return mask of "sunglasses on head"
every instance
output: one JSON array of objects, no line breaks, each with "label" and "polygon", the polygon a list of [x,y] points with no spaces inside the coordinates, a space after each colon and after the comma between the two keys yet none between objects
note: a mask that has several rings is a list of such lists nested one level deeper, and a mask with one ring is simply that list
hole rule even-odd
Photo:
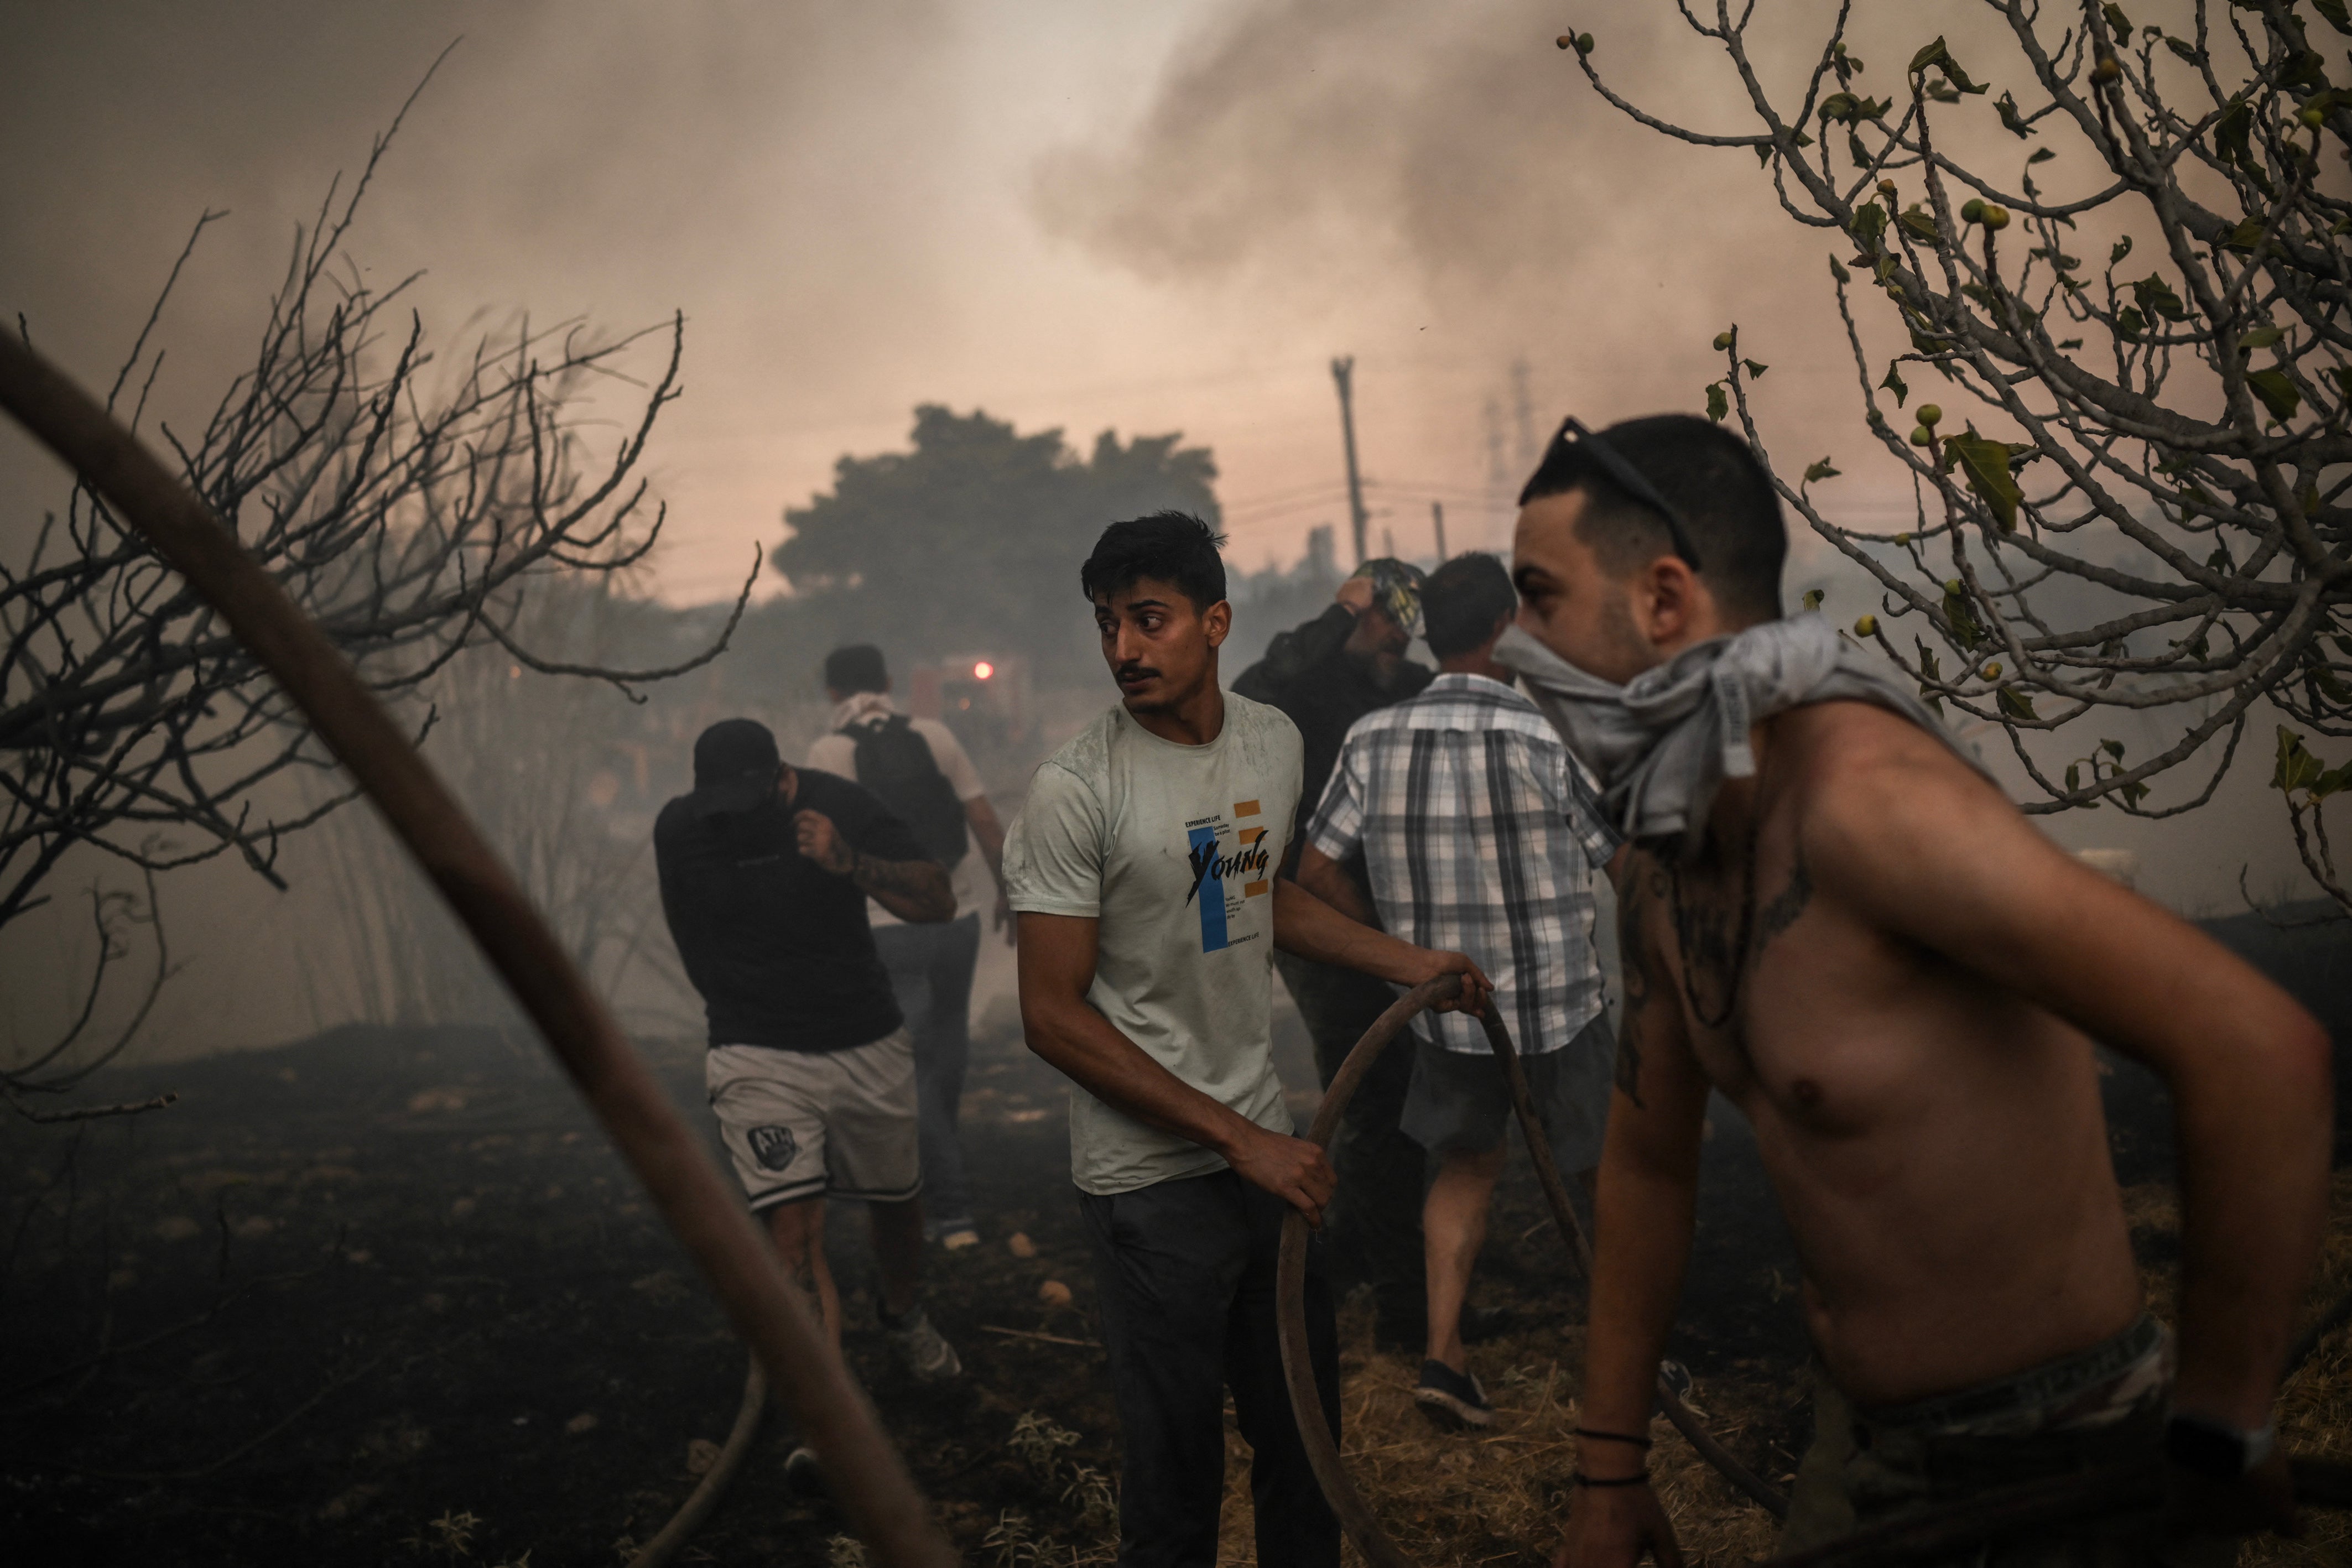
[{"label": "sunglasses on head", "polygon": [[1678,511],[1643,474],[1573,415],[1565,419],[1552,441],[1555,446],[1572,447],[1590,455],[1605,476],[1634,502],[1658,514],[1667,528],[1675,554],[1695,571],[1703,570],[1701,559],[1687,525]]}]

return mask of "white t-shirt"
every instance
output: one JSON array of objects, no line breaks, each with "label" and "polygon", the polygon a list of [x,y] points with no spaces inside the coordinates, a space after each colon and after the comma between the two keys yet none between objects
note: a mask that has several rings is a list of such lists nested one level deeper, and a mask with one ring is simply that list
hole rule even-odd
[{"label": "white t-shirt", "polygon": [[[831,732],[813,743],[806,766],[855,780],[855,740],[837,732],[844,727],[896,712],[887,693],[857,694],[835,707]],[[986,793],[975,768],[951,731],[940,721],[918,717],[908,719],[908,727],[924,739],[937,766],[961,802],[982,798]],[[991,876],[976,834],[969,834],[966,852],[950,873],[950,885],[956,903],[956,917],[992,909],[994,900]],[[870,925],[877,928],[903,923],[870,897],[866,906]]]},{"label": "white t-shirt", "polygon": [[[1024,808],[1008,833],[1003,865],[1009,899],[1015,911],[1098,919],[1098,962],[1087,999],[1121,1033],[1178,1077],[1261,1126],[1287,1134],[1295,1129],[1270,1053],[1274,880],[1286,850],[1302,779],[1302,743],[1297,728],[1279,710],[1228,693],[1222,733],[1206,746],[1180,746],[1150,734],[1119,706],[1113,706],[1037,768]],[[1199,1144],[1142,1124],[1074,1087],[1070,1116],[1073,1180],[1086,1193],[1112,1194],[1222,1168],[1223,1158]]]}]

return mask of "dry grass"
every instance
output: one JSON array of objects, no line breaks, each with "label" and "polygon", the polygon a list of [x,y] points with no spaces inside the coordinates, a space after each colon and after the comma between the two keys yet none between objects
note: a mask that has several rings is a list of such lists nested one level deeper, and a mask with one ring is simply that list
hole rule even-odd
[{"label": "dry grass", "polygon": [[[1351,1475],[1401,1548],[1427,1568],[1543,1568],[1555,1547],[1565,1510],[1582,1342],[1580,1324],[1524,1332],[1473,1349],[1473,1363],[1500,1416],[1492,1432],[1474,1437],[1439,1431],[1420,1416],[1410,1396],[1419,1361],[1373,1350],[1369,1313],[1349,1310],[1341,1317],[1345,1444]],[[1765,1558],[1772,1548],[1773,1521],[1731,1490],[1662,1419],[1654,1424],[1654,1474],[1690,1563],[1721,1568]],[[1799,1368],[1758,1367],[1752,1378],[1701,1380],[1692,1396],[1729,1447],[1785,1488],[1796,1458],[1772,1441],[1795,1402]],[[2352,1455],[2352,1329],[2335,1335],[2285,1390],[2280,1412],[2282,1443],[2297,1451]],[[2304,1539],[2249,1543],[2241,1568],[2318,1568],[2352,1562],[2352,1513],[2313,1512]],[[2352,1289],[2352,1171],[2336,1176],[2330,1231],[2307,1311],[2316,1313]],[[1227,1489],[1219,1561],[1254,1565],[1247,1446],[1229,1432]],[[2178,1234],[2177,1201],[2170,1187],[2151,1183],[2126,1191],[2126,1214],[2143,1242]],[[2151,1309],[2169,1317],[2174,1299],[2173,1270],[2168,1266],[2146,1270]],[[1345,1559],[1361,1563],[1351,1544]]]}]

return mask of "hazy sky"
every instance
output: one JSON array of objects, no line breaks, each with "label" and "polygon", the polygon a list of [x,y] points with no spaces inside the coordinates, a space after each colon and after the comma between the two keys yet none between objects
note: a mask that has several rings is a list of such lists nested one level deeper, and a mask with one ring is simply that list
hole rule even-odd
[{"label": "hazy sky", "polygon": [[[917,401],[980,407],[1028,426],[1182,432],[1215,449],[1238,559],[1295,557],[1308,526],[1344,519],[1330,356],[1354,353],[1364,463],[1401,549],[1427,549],[1428,495],[1451,496],[1452,544],[1502,543],[1503,516],[1475,509],[1489,486],[1488,402],[1500,404],[1508,465],[1517,468],[1509,365],[1526,358],[1536,424],[1694,406],[1716,367],[1706,339],[1735,319],[1775,374],[1769,430],[1809,448],[1853,430],[1850,384],[1822,280],[1823,240],[1780,217],[1748,154],[1680,148],[1608,110],[1551,41],[1560,19],[1543,4],[1183,0],[1152,5],[899,0],[839,6],[425,0],[366,7],[301,4],[0,5],[0,303],[87,381],[109,378],[197,214],[221,208],[164,322],[163,406],[189,415],[243,362],[291,236],[452,39],[459,39],[384,162],[351,246],[377,282],[426,268],[415,301],[446,348],[519,313],[628,329],[687,313],[686,393],[656,434],[653,460],[676,519],[656,586],[680,601],[717,595],[843,454],[900,444]],[[1721,58],[1661,5],[1615,0],[1577,7],[1613,75],[1672,110],[1738,128]],[[1758,44],[1767,66],[1814,47],[1813,4],[1789,3],[1790,27]],[[1880,67],[1887,90],[1921,24],[1905,8]]]}]

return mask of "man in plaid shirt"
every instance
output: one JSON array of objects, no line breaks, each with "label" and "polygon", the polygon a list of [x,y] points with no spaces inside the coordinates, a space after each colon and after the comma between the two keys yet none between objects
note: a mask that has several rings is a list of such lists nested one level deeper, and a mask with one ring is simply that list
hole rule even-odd
[{"label": "man in plaid shirt", "polygon": [[[1307,833],[1297,880],[1327,903],[1417,946],[1467,952],[1493,979],[1496,1004],[1518,1049],[1558,1165],[1582,1175],[1598,1166],[1615,1056],[1591,936],[1595,913],[1593,879],[1621,845],[1600,814],[1595,789],[1549,723],[1490,655],[1517,607],[1508,573],[1491,554],[1457,556],[1430,577],[1423,592],[1424,632],[1441,673],[1420,695],[1362,717],[1350,729]],[[1460,1323],[1472,1269],[1484,1240],[1491,1197],[1507,1152],[1510,1099],[1478,1022],[1469,1016],[1426,1014],[1415,1024],[1413,1071],[1402,1126],[1438,1161],[1423,1206],[1428,1332],[1416,1399],[1433,1419],[1483,1427],[1494,1420],[1481,1386],[1468,1373]],[[1361,846],[1378,913],[1369,910],[1339,862]]]}]

